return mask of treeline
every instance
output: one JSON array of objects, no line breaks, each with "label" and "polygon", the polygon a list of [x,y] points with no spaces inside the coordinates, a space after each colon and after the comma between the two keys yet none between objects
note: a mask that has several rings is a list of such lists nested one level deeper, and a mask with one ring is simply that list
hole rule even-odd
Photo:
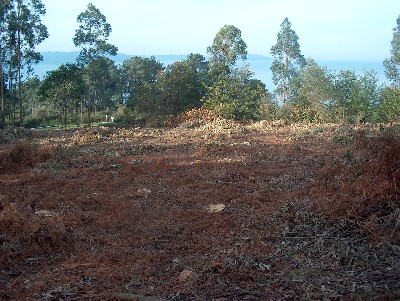
[{"label": "treeline", "polygon": [[[207,48],[209,59],[199,54],[189,54],[186,59],[164,66],[154,58],[133,57],[118,65],[109,58],[117,53],[118,48],[108,43],[111,27],[102,13],[91,3],[77,18],[79,26],[73,38],[74,45],[80,49],[80,54],[75,64],[66,64],[48,73],[43,80],[31,76],[31,65],[41,60],[41,54],[34,51],[35,46],[48,37],[47,28],[39,20],[46,13],[43,4],[37,0],[2,0],[0,5],[1,23],[0,42],[1,74],[1,127],[8,123],[31,127],[53,125],[79,124],[106,121],[153,125],[161,125],[190,109],[204,107],[223,117],[240,120],[247,119],[285,119],[292,122],[377,122],[400,121],[400,15],[397,22],[390,48],[392,56],[384,61],[386,75],[391,82],[391,86],[378,86],[378,77],[373,71],[366,71],[362,76],[351,70],[344,70],[334,73],[310,58],[306,60],[300,50],[299,38],[286,17],[277,35],[277,43],[271,47],[273,81],[276,86],[275,91],[268,91],[262,81],[252,78],[252,73],[246,64],[247,46],[241,35],[241,31],[233,25],[224,25],[216,35],[211,46]],[[242,67],[238,67],[238,61],[243,61]],[[23,74],[29,75],[24,81]]]}]

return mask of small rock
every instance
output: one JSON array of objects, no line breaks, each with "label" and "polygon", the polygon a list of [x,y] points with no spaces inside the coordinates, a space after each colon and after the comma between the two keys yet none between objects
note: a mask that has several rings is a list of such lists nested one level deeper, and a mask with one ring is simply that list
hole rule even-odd
[{"label": "small rock", "polygon": [[151,194],[152,191],[149,189],[145,188],[141,188],[139,189],[138,189],[136,193],[137,193],[137,195],[142,197],[146,197]]},{"label": "small rock", "polygon": [[206,206],[206,211],[210,213],[215,213],[220,212],[224,210],[226,206],[223,204],[212,204],[208,206]]},{"label": "small rock", "polygon": [[47,210],[39,210],[35,212],[36,215],[44,217],[50,217],[55,215],[57,213]]},{"label": "small rock", "polygon": [[196,275],[196,273],[191,270],[187,270],[185,269],[180,273],[178,277],[178,281],[181,283],[186,283],[191,281]]}]

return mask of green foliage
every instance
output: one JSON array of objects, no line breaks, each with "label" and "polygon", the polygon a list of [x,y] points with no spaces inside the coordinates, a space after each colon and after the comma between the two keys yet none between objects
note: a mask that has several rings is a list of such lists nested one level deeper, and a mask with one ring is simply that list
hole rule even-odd
[{"label": "green foliage", "polygon": [[217,73],[230,73],[239,58],[246,59],[247,53],[247,45],[243,40],[241,36],[241,30],[232,25],[226,25],[221,28],[215,37],[212,45],[207,48],[207,52],[210,56],[210,60],[211,66],[213,70],[217,70]]},{"label": "green foliage", "polygon": [[62,123],[66,128],[67,124],[67,113],[72,113],[78,109],[81,104],[83,94],[84,94],[85,87],[83,79],[83,73],[81,68],[74,64],[67,64],[61,66],[57,69],[48,73],[39,90],[39,94],[41,95],[43,101],[48,101],[53,105],[54,109],[60,113],[60,117],[62,117]]},{"label": "green foliage", "polygon": [[237,70],[233,73],[229,75],[219,77],[218,81],[208,88],[207,94],[203,99],[205,106],[217,114],[225,118],[240,120],[241,119],[258,119],[260,116],[260,108],[261,104],[266,98],[265,85],[264,87],[258,83],[255,83],[249,79],[249,72],[245,69],[243,70]]},{"label": "green foliage", "polygon": [[41,83],[40,79],[36,77],[31,77],[33,78],[28,78],[23,84],[24,95],[25,101],[24,108],[24,112],[26,112],[26,115],[33,115],[35,111],[39,106],[38,98],[38,93]]},{"label": "green foliage", "polygon": [[295,121],[315,122],[328,121],[329,115],[327,104],[329,101],[333,99],[334,87],[333,75],[324,67],[319,66],[314,60],[308,59],[304,68],[300,72],[296,80],[296,86],[298,86],[297,92],[290,101],[290,108],[292,111],[291,119]]},{"label": "green foliage", "polygon": [[81,49],[78,61],[79,65],[87,67],[87,86],[88,90],[87,94],[88,112],[88,123],[91,124],[91,115],[93,99],[92,98],[92,79],[91,75],[96,71],[90,69],[96,65],[94,61],[107,54],[116,55],[118,50],[117,47],[107,42],[111,31],[111,25],[106,22],[106,18],[93,4],[89,3],[85,11],[78,15],[77,22],[79,23],[79,27],[76,31],[73,40],[75,46]]},{"label": "green foliage", "polygon": [[281,28],[277,36],[277,42],[271,49],[271,54],[274,58],[271,68],[273,76],[273,83],[277,86],[276,93],[283,96],[283,103],[286,103],[294,93],[293,81],[298,75],[305,62],[304,58],[301,53],[297,34],[291,27],[291,23],[286,17],[280,27]]},{"label": "green foliage", "polygon": [[362,75],[358,75],[353,71],[347,70],[343,70],[336,76],[335,85],[335,90],[334,99],[330,104],[330,108],[336,118],[334,121],[344,122],[345,121],[353,123],[372,121],[372,111],[379,100],[376,73],[367,71]]},{"label": "green foliage", "polygon": [[78,15],[77,20],[79,27],[76,31],[73,40],[75,46],[81,48],[80,56],[78,60],[83,66],[90,64],[95,59],[105,54],[116,55],[118,48],[112,44],[106,43],[112,30],[111,25],[106,21],[106,17],[93,4],[89,3],[85,11]]},{"label": "green foliage", "polygon": [[[24,70],[31,74],[31,66],[42,60],[41,54],[35,51],[35,47],[42,42],[48,37],[47,27],[41,21],[41,17],[45,15],[46,11],[44,6],[41,0],[18,0],[14,1],[6,1],[1,5],[3,14],[2,18],[1,43],[7,46],[7,53],[8,61],[5,62],[13,72],[9,72],[9,77],[14,77],[18,84],[18,100],[20,123],[22,127],[24,114],[23,108],[22,79],[22,73]],[[3,54],[3,47],[0,47],[0,53]],[[3,55],[1,55],[1,60],[4,61]]]},{"label": "green foliage", "polygon": [[384,64],[386,77],[395,85],[399,88],[400,86],[400,15],[397,20],[397,25],[393,30],[393,38],[392,38],[390,51],[391,55],[390,58],[385,59]]},{"label": "green foliage", "polygon": [[207,94],[204,96],[203,101],[206,107],[222,117],[234,119],[258,119],[260,116],[260,104],[266,97],[265,85],[261,85],[250,80],[251,73],[246,64],[241,70],[235,67],[238,58],[246,59],[247,51],[247,46],[241,37],[241,31],[233,25],[225,25],[217,34],[214,39],[212,46],[208,47],[207,51],[210,55],[210,82],[207,86]]},{"label": "green foliage", "polygon": [[93,105],[96,111],[101,110],[106,110],[115,108],[116,104],[121,97],[119,94],[121,94],[119,84],[119,77],[120,73],[117,67],[111,59],[104,57],[99,57],[91,62],[87,69],[89,76],[92,80],[91,94],[91,98],[93,101]]},{"label": "green foliage", "polygon": [[156,89],[156,84],[160,73],[163,69],[163,65],[153,57],[149,58],[139,57],[133,57],[124,61],[121,70],[121,75],[123,83],[123,94],[125,98],[124,101],[131,110],[137,109],[139,112],[143,110],[147,112],[153,110],[149,105],[149,101],[148,96],[151,96]]},{"label": "green foliage", "polygon": [[400,120],[400,89],[393,87],[385,87],[382,89],[381,96],[381,112],[383,117],[385,121],[395,121],[399,122]]},{"label": "green foliage", "polygon": [[162,114],[169,114],[176,116],[181,113],[190,109],[200,107],[202,104],[200,100],[205,94],[204,80],[205,80],[207,69],[206,71],[205,57],[198,55],[199,56],[190,55],[186,60],[170,64],[162,73],[160,80],[163,102],[162,100],[161,109]]}]

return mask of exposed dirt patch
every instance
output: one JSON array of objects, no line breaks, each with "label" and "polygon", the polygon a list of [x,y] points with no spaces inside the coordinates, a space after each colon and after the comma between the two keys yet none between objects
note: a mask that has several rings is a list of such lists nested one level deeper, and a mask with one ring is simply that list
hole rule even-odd
[{"label": "exposed dirt patch", "polygon": [[[400,298],[399,187],[398,127],[387,129],[369,127],[361,130],[352,127],[333,125],[309,126],[257,123],[244,125],[222,120],[187,122],[173,129],[119,129],[99,128],[74,131],[31,131],[26,135],[5,135],[0,150],[0,300],[369,300],[393,300]],[[383,137],[381,131],[393,133]]]}]

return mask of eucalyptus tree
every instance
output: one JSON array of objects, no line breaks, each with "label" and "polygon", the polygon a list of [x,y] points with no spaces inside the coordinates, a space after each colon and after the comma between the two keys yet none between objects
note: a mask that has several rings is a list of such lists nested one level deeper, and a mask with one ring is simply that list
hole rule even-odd
[{"label": "eucalyptus tree", "polygon": [[273,76],[273,82],[277,86],[276,93],[283,95],[283,103],[287,102],[293,91],[291,91],[291,85],[305,63],[305,60],[301,52],[297,34],[292,28],[292,24],[286,17],[280,26],[280,30],[277,35],[277,43],[271,47],[271,54],[274,58],[271,68]]},{"label": "eucalyptus tree", "polygon": [[10,58],[12,58],[14,52],[16,59],[17,73],[20,126],[23,126],[23,118],[24,114],[23,110],[22,77],[22,71],[26,70],[29,74],[32,70],[32,64],[36,64],[43,59],[40,53],[35,51],[35,47],[42,42],[48,37],[47,27],[41,22],[41,17],[45,15],[46,11],[45,7],[41,0],[15,0],[11,2],[11,8],[8,15],[7,22],[8,22],[7,37],[10,47]]},{"label": "eucalyptus tree", "polygon": [[391,55],[390,58],[385,59],[384,64],[386,77],[400,90],[400,15],[397,19],[397,26],[393,30],[393,38],[392,38],[390,51]]},{"label": "eucalyptus tree", "polygon": [[232,25],[224,25],[216,35],[211,46],[206,49],[210,57],[210,74],[211,80],[207,88],[207,92],[202,100],[207,108],[224,117],[235,119],[256,119],[259,115],[259,110],[261,101],[265,95],[260,86],[253,87],[251,80],[252,73],[248,68],[248,64],[238,69],[237,64],[238,59],[246,60],[247,56],[247,46],[241,36],[241,30]]},{"label": "eucalyptus tree", "polygon": [[215,37],[213,41],[212,45],[207,48],[207,52],[210,56],[210,61],[211,69],[217,73],[217,75],[221,73],[224,74],[231,73],[238,59],[246,60],[247,54],[247,46],[241,36],[241,30],[236,27],[232,25],[224,25],[218,32]]},{"label": "eucalyptus tree", "polygon": [[5,55],[4,49],[4,45],[6,42],[7,22],[6,17],[12,7],[11,4],[11,0],[2,0],[0,3],[0,94],[1,100],[0,123],[0,128],[3,128],[5,124],[5,96],[4,77]]},{"label": "eucalyptus tree", "polygon": [[74,64],[67,64],[59,67],[58,69],[48,72],[39,89],[39,93],[41,97],[42,101],[49,101],[53,106],[56,111],[59,111],[63,125],[66,129],[67,123],[67,114],[71,111],[75,111],[81,102],[84,93],[85,87],[83,76],[83,70]]},{"label": "eucalyptus tree", "polygon": [[112,30],[111,25],[107,22],[106,17],[102,14],[100,10],[91,3],[89,3],[85,11],[78,15],[77,20],[79,27],[76,31],[73,40],[75,46],[81,48],[80,53],[78,58],[78,62],[82,67],[86,67],[87,71],[86,75],[87,79],[87,101],[88,121],[91,125],[92,95],[92,81],[90,69],[93,67],[92,64],[97,58],[107,55],[116,55],[118,50],[117,47],[107,42]]}]

